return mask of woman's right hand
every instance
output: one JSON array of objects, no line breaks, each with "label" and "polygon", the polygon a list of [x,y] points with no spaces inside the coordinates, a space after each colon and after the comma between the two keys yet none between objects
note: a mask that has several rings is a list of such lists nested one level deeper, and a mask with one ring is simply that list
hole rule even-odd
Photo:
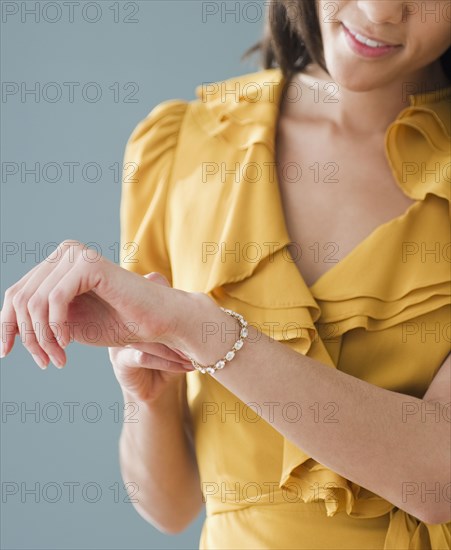
[{"label": "woman's right hand", "polygon": [[136,344],[136,347],[109,347],[109,354],[115,375],[123,391],[132,396],[138,401],[145,402],[151,402],[160,396],[166,390],[181,380],[192,368],[190,363],[162,344]]},{"label": "woman's right hand", "polygon": [[[167,390],[179,383],[186,373],[193,370],[193,366],[185,355],[177,350],[171,349],[163,344],[155,343],[136,343],[123,347],[108,347],[109,355],[115,375],[123,391],[137,400],[148,403],[155,400]],[[153,282],[169,286],[167,279],[158,273],[151,273],[144,276]]]}]

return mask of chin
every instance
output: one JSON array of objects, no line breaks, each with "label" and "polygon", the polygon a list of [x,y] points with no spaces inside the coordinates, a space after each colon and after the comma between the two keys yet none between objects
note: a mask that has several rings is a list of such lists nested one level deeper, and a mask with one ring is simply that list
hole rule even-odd
[{"label": "chin", "polygon": [[380,75],[380,71],[375,70],[368,67],[359,67],[354,63],[343,66],[332,61],[331,63],[326,66],[335,68],[333,70],[329,70],[331,77],[339,86],[347,90],[355,92],[366,92],[374,90],[387,85],[390,81],[385,73],[383,80]]}]

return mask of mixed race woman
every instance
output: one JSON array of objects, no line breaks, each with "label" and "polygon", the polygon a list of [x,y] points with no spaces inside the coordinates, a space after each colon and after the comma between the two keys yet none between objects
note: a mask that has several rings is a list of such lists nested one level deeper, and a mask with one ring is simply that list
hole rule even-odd
[{"label": "mixed race woman", "polygon": [[53,254],[6,291],[2,313],[3,355],[10,352],[16,335],[35,325],[52,328],[54,338],[44,338],[41,332],[23,342],[41,367],[66,363],[64,348],[72,338],[83,343],[82,323],[98,323],[124,397],[125,401],[139,404],[138,423],[124,423],[120,441],[122,478],[139,484],[138,512],[164,533],[181,532],[207,504],[200,545],[203,549],[450,549],[450,271],[449,237],[451,92],[450,1],[279,0],[268,4],[267,29],[260,46],[264,62],[262,70],[197,88],[196,100],[170,99],[159,104],[137,125],[126,146],[121,211],[122,266],[103,259],[89,263],[84,244],[65,240]]}]

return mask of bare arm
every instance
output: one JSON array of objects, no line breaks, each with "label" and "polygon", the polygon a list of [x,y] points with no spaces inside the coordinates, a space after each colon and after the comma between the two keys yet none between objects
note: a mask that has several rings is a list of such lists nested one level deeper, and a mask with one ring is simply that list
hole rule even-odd
[{"label": "bare arm", "polygon": [[[211,375],[245,403],[260,403],[259,414],[282,434],[316,460],[346,478],[381,496],[401,509],[427,523],[444,523],[451,520],[451,512],[446,490],[450,483],[451,436],[449,414],[451,371],[449,359],[443,363],[423,400],[378,387],[301,354],[259,332],[250,324],[249,338],[233,360],[222,369]],[[238,335],[237,322],[206,299],[205,295],[197,294],[195,319],[185,336],[187,353],[203,364],[212,363],[232,347]],[[299,403],[306,412],[311,404],[337,403],[339,408],[336,423],[318,422],[313,414],[304,414],[299,422],[290,421],[283,406],[290,402]],[[217,336],[202,339],[202,324],[208,321],[227,327]],[[423,491],[438,488],[438,498]],[[263,405],[269,402],[280,404],[271,408]],[[408,411],[416,411],[415,415],[408,415]],[[433,410],[433,414],[421,414]]]},{"label": "bare arm", "polygon": [[[119,454],[122,475],[124,482],[135,482],[139,489],[136,496],[139,502],[134,505],[140,515],[161,531],[168,533],[177,533],[183,530],[196,518],[203,506],[199,475],[191,434],[186,397],[186,377],[181,382],[150,403],[138,402],[139,412],[133,416],[139,420],[135,423],[124,422],[119,443]],[[124,403],[131,402],[136,403],[136,399],[123,391]]]}]

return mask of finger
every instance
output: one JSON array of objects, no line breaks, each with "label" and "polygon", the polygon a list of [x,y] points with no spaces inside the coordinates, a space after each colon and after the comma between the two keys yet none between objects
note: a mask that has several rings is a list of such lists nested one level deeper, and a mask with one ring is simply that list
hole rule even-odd
[{"label": "finger", "polygon": [[[62,256],[62,249],[67,241],[64,241],[43,261],[34,267],[28,272],[16,283],[6,290],[4,297],[4,302],[1,314],[1,334],[2,356],[6,356],[11,350],[14,344],[16,334],[20,334],[16,312],[13,303],[16,294],[22,290],[26,285],[30,285],[27,292],[32,293],[38,287],[40,282],[44,279],[53,268],[54,265],[59,262]],[[45,353],[40,357],[48,363],[48,357],[45,359]]]},{"label": "finger", "polygon": [[33,326],[37,328],[36,332],[39,344],[55,365],[59,367],[65,366],[66,356],[62,348],[66,347],[70,339],[68,322],[60,322],[50,321],[50,317],[49,298],[57,285],[62,281],[67,273],[73,268],[75,259],[70,254],[66,254],[64,257],[39,286],[34,293],[28,300],[28,310]]},{"label": "finger", "polygon": [[45,352],[39,343],[37,336],[38,333],[42,337],[40,325],[33,325],[31,318],[28,311],[28,293],[25,284],[25,287],[16,293],[13,298],[12,303],[15,314],[18,330],[22,344],[33,357],[37,364],[42,368],[46,368],[48,364],[49,359]]},{"label": "finger", "polygon": [[123,368],[142,368],[172,372],[185,372],[188,370],[181,363],[168,360],[142,351],[129,348],[123,348],[116,356],[115,364]]},{"label": "finger", "polygon": [[58,257],[58,261],[44,266],[33,275],[13,299],[13,303],[23,344],[34,357],[37,363],[42,367],[42,363],[48,365],[49,358],[56,367],[62,368],[66,361],[66,356],[55,336],[65,327],[52,327],[49,323],[48,295],[56,285],[72,267],[74,260],[74,254],[67,250]]},{"label": "finger", "polygon": [[17,282],[5,291],[3,305],[0,316],[1,332],[1,351],[0,356],[4,357],[12,350],[16,335],[20,334],[18,329],[16,313],[13,306],[12,301],[15,295],[33,275],[39,269],[40,263],[33,268]]},{"label": "finger", "polygon": [[42,370],[48,367],[49,357],[39,344],[36,334],[41,332],[41,327],[33,324],[27,309],[27,301],[23,296],[21,291],[13,298],[13,305],[17,322],[18,331],[20,338],[22,344],[32,356],[35,361]]},{"label": "finger", "polygon": [[11,350],[14,344],[16,334],[18,334],[17,320],[16,318],[15,311],[13,307],[6,307],[6,299],[4,309],[0,313],[1,336],[0,341],[0,357],[2,358],[6,356]]},{"label": "finger", "polygon": [[180,355],[163,344],[159,343],[134,343],[125,347],[129,349],[134,349],[160,357],[160,358],[169,360],[175,362],[183,363],[184,362],[189,362],[188,358],[181,357]]},{"label": "finger", "polygon": [[71,301],[78,296],[94,290],[104,276],[102,272],[103,266],[102,258],[94,262],[85,259],[84,255],[80,252],[75,260],[68,265],[68,269],[62,269],[64,275],[58,279],[52,275],[49,279],[49,285],[53,282],[51,290],[47,287],[48,293],[48,313],[49,325],[60,330],[59,336],[61,347],[66,347],[70,340],[69,327],[67,322],[68,308]]}]

